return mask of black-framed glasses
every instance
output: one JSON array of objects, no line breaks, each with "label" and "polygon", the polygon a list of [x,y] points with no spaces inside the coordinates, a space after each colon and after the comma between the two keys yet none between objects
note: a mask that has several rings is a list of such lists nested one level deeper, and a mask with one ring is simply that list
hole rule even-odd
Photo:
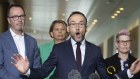
[{"label": "black-framed glasses", "polygon": [[74,28],[78,26],[81,28],[85,27],[85,23],[71,23],[68,25]]},{"label": "black-framed glasses", "polygon": [[125,44],[127,44],[131,42],[133,40],[125,40],[127,41],[122,40],[118,40],[117,42],[122,45]]},{"label": "black-framed glasses", "polygon": [[7,18],[11,18],[15,21],[19,20],[19,18],[22,20],[24,20],[26,16],[27,15],[22,15],[18,16],[16,15],[14,16],[9,17]]}]

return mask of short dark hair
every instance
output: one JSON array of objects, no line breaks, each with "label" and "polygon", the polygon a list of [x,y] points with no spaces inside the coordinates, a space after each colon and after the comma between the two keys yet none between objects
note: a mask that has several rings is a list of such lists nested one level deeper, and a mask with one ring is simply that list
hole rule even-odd
[{"label": "short dark hair", "polygon": [[21,5],[17,4],[11,4],[8,8],[7,14],[7,18],[9,16],[11,8],[16,7],[20,7],[23,11],[25,15],[25,10],[24,9]]},{"label": "short dark hair", "polygon": [[69,25],[69,21],[70,17],[76,14],[79,14],[82,15],[85,19],[87,25],[87,19],[85,15],[81,12],[77,11],[75,11],[71,13],[67,20],[67,24]]},{"label": "short dark hair", "polygon": [[54,25],[57,23],[60,23],[64,25],[65,26],[67,26],[66,22],[62,20],[54,20],[51,25],[49,31],[50,36],[51,36],[52,38],[51,33],[54,29]]}]

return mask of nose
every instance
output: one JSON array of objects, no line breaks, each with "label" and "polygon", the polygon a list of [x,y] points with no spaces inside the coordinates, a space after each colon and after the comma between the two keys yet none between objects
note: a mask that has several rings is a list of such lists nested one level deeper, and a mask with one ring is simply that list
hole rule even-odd
[{"label": "nose", "polygon": [[62,30],[60,29],[58,29],[58,33],[62,33]]},{"label": "nose", "polygon": [[76,27],[76,29],[79,29],[79,24],[77,24]]},{"label": "nose", "polygon": [[18,17],[18,21],[22,21],[21,17]]}]

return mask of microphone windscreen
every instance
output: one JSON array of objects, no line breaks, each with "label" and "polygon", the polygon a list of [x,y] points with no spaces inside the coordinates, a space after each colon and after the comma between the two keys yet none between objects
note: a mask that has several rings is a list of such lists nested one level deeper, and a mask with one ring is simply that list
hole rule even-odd
[{"label": "microphone windscreen", "polygon": [[77,70],[71,70],[68,74],[68,79],[82,79],[81,76],[80,72]]},{"label": "microphone windscreen", "polygon": [[89,77],[89,79],[100,79],[99,75],[95,74],[97,73],[92,73]]}]

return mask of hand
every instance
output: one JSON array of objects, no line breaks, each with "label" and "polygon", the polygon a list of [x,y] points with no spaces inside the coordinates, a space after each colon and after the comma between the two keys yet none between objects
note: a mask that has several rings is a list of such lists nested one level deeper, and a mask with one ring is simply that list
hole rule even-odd
[{"label": "hand", "polygon": [[131,64],[130,71],[132,75],[134,75],[140,71],[140,58],[139,58]]},{"label": "hand", "polygon": [[29,62],[26,56],[25,59],[20,55],[19,54],[15,54],[14,55],[12,58],[11,56],[12,62],[10,62],[14,65],[21,74],[24,74],[28,71],[29,67]]}]

